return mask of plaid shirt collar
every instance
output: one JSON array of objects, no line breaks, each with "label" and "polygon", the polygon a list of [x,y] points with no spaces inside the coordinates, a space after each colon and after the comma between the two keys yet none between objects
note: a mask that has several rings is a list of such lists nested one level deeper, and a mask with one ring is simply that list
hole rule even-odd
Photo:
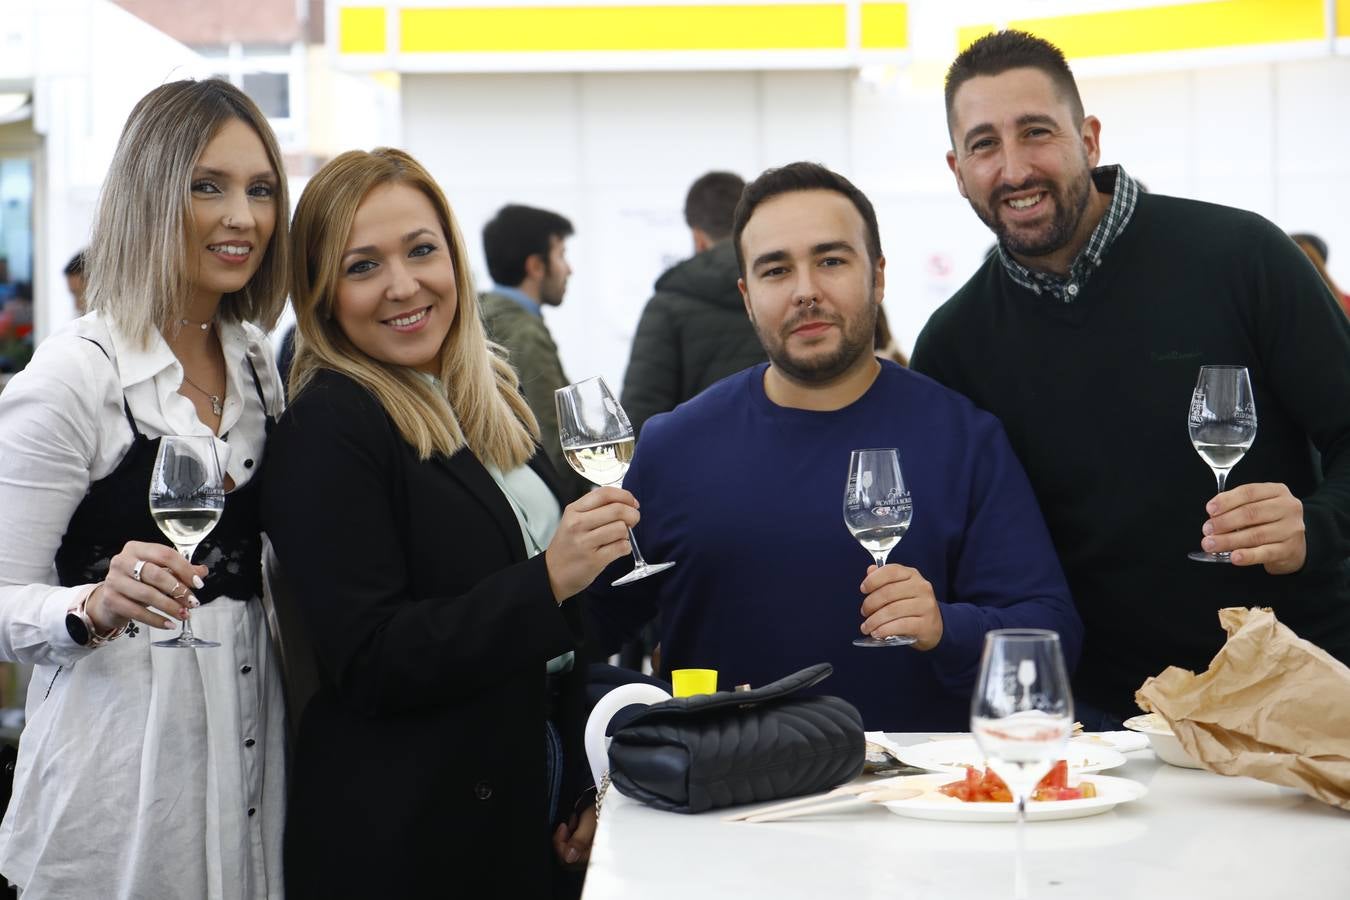
[{"label": "plaid shirt collar", "polygon": [[1135,209],[1139,191],[1138,183],[1127,174],[1121,166],[1101,166],[1093,170],[1092,177],[1097,190],[1112,194],[1111,203],[1086,244],[1072,263],[1067,276],[1035,271],[1019,263],[1006,249],[1000,241],[998,248],[999,256],[1005,270],[1014,281],[1038,295],[1047,295],[1058,302],[1067,303],[1073,302],[1090,276],[1100,265],[1107,251],[1129,222]]}]

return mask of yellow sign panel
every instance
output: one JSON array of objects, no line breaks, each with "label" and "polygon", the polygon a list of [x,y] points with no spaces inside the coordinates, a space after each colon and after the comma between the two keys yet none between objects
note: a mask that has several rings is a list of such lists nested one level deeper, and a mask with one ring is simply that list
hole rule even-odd
[{"label": "yellow sign panel", "polygon": [[[1056,44],[1070,58],[1080,58],[1219,48],[1325,39],[1326,35],[1323,0],[1225,0],[1221,2],[1202,2],[1013,21],[1006,23],[1009,28],[1029,31]],[[994,30],[992,24],[960,28],[957,41],[963,49],[978,38]],[[1350,0],[1337,0],[1340,8],[1350,7]]]},{"label": "yellow sign panel", "polygon": [[907,5],[899,3],[863,3],[861,10],[861,48],[871,50],[903,49],[908,46]]},{"label": "yellow sign panel", "polygon": [[410,8],[401,10],[401,50],[406,53],[481,53],[506,52],[756,50],[837,50],[846,48],[846,12],[843,4],[804,4],[800,5],[569,7],[494,7]]},{"label": "yellow sign panel", "polygon": [[387,39],[385,8],[381,7],[341,7],[338,14],[339,52],[353,54],[386,53]]}]

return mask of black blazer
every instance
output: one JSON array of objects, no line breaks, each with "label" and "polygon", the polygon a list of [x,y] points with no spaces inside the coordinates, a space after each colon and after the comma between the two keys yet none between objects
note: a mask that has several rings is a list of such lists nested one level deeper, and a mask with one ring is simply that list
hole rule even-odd
[{"label": "black blazer", "polygon": [[[269,437],[263,520],[293,592],[318,666],[319,688],[302,709],[291,771],[285,844],[286,888],[289,897],[547,897],[552,854],[546,812],[545,719],[551,714],[562,729],[572,777],[563,794],[564,818],[584,776],[581,657],[550,699],[546,684],[545,661],[580,645],[579,597],[559,606],[552,597],[543,555],[527,560],[519,525],[504,495],[471,451],[421,462],[371,393],[344,375],[324,371],[297,396]],[[557,493],[554,475],[541,453],[530,464]]]}]

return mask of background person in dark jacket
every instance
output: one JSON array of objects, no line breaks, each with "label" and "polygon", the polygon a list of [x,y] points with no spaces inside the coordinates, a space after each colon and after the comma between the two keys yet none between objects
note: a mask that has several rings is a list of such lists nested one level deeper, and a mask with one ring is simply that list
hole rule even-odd
[{"label": "background person in dark jacket", "polygon": [[767,359],[757,338],[736,285],[739,274],[730,237],[734,211],[745,184],[736,174],[715,171],[703,175],[690,187],[685,204],[685,218],[693,235],[695,255],[668,270],[655,282],[655,293],[644,309],[635,334],[620,400],[637,433],[651,415],[668,411],[724,377]]}]

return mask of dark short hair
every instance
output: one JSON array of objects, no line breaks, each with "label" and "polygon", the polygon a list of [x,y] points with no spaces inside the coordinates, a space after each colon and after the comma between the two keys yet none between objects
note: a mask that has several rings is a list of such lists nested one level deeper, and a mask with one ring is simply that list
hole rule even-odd
[{"label": "dark short hair", "polygon": [[849,199],[862,217],[865,226],[869,261],[874,264],[881,256],[879,228],[873,206],[863,192],[844,177],[817,163],[800,161],[777,168],[770,168],[746,186],[735,209],[732,234],[739,271],[743,279],[747,273],[741,240],[743,231],[756,208],[765,201],[783,194],[812,190],[828,190],[841,194]]},{"label": "dark short hair", "polygon": [[689,189],[684,206],[685,223],[691,228],[700,229],[716,242],[722,240],[731,234],[736,206],[745,186],[744,180],[734,173],[722,171],[712,171],[698,178]]},{"label": "dark short hair", "polygon": [[85,265],[85,251],[81,250],[70,258],[63,270],[64,276],[83,276]]},{"label": "dark short hair", "polygon": [[512,287],[520,286],[526,276],[525,262],[531,255],[539,254],[547,263],[553,238],[565,239],[575,233],[569,220],[554,212],[516,204],[507,204],[483,228],[483,245],[490,275],[497,284]]},{"label": "dark short hair", "polygon": [[949,134],[954,126],[954,98],[961,85],[977,76],[996,76],[1012,69],[1033,68],[1046,74],[1069,105],[1074,116],[1074,125],[1080,124],[1084,117],[1083,106],[1073,74],[1062,52],[1050,42],[1024,31],[1008,30],[991,33],[979,38],[957,56],[947,71],[944,96]]}]

